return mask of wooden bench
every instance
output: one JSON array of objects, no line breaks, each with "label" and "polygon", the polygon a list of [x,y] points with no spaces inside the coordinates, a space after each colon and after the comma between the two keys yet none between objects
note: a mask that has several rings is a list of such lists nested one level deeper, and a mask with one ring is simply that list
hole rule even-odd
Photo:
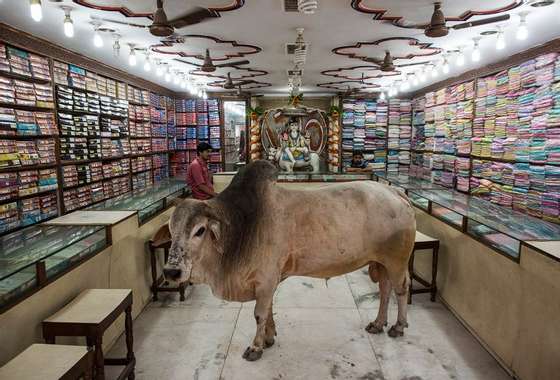
[{"label": "wooden bench", "polygon": [[[426,235],[420,232],[416,231],[415,243],[414,248],[409,261],[409,273],[411,281],[410,282],[408,301],[410,305],[412,302],[412,294],[431,293],[430,301],[434,302],[437,294],[437,284],[436,282],[437,278],[438,260],[439,240]],[[426,281],[414,272],[414,266],[415,250],[424,250],[427,249],[432,249],[432,274],[431,282]],[[413,284],[413,280],[415,280],[424,286],[424,288],[414,289]]]},{"label": "wooden bench", "polygon": [[84,346],[53,345],[49,344],[33,344],[24,351],[0,368],[0,380],[76,380],[82,378],[85,380],[92,380],[93,356],[93,352]]},{"label": "wooden bench", "polygon": [[[90,289],[84,291],[63,308],[50,317],[43,321],[43,337],[47,343],[54,344],[56,336],[85,336],[88,347],[94,347],[94,379],[104,380],[104,365],[112,365],[125,366],[118,378],[120,380],[126,378],[133,380],[134,376],[135,359],[133,351],[132,308],[132,291],[128,289]],[[124,311],[125,315],[125,328],[127,352],[126,358],[118,359],[105,359],[102,347],[103,334],[107,329]]]},{"label": "wooden bench", "polygon": [[182,283],[175,287],[171,287],[167,286],[167,283],[162,275],[158,277],[157,272],[157,249],[163,249],[164,253],[164,261],[167,262],[170,248],[172,242],[168,224],[165,224],[158,230],[152,239],[148,242],[148,246],[150,254],[151,271],[152,279],[152,284],[151,288],[153,295],[153,301],[158,301],[158,292],[179,292],[180,296],[180,301],[185,301],[185,290],[186,284]]}]

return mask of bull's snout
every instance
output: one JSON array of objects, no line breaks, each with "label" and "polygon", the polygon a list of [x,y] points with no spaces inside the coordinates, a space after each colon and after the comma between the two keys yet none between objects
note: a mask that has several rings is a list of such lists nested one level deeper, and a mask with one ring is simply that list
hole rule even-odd
[{"label": "bull's snout", "polygon": [[181,278],[182,270],[179,268],[164,268],[164,270],[163,270],[165,278],[175,281],[179,280]]}]

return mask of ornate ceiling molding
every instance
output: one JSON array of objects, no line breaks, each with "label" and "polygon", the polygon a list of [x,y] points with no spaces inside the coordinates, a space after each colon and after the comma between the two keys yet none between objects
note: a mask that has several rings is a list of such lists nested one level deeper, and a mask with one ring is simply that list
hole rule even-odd
[{"label": "ornate ceiling molding", "polygon": [[[455,22],[464,22],[475,16],[491,15],[500,13],[510,11],[522,5],[527,0],[515,0],[502,7],[483,10],[468,10],[457,16],[451,16],[445,17],[446,21]],[[364,4],[366,0],[352,0],[351,4],[352,8],[359,12],[373,15],[374,20],[388,21],[393,23],[394,25],[399,26],[404,20],[402,16],[390,16],[386,14],[391,11],[388,9],[382,9],[370,8]],[[424,21],[429,22],[429,19]]]},{"label": "ornate ceiling molding", "polygon": [[[202,39],[206,39],[217,44],[227,44],[234,48],[246,49],[243,51],[223,53],[223,56],[217,56],[217,52],[213,51],[212,47],[208,47],[213,61],[225,61],[234,58],[238,58],[258,53],[263,50],[260,47],[253,45],[239,43],[234,40],[223,40],[219,38],[205,35],[193,34],[187,34],[179,37],[162,40],[160,44],[150,46],[151,50],[157,53],[168,55],[173,55],[188,58],[194,58],[200,60],[204,60],[204,51],[197,54],[190,54],[184,51],[166,51],[164,48],[173,47],[177,44],[183,44],[189,39],[197,38]],[[190,62],[184,62],[191,64]]]},{"label": "ornate ceiling molding", "polygon": [[[362,80],[361,74],[368,71],[376,72],[376,75],[371,75],[365,74],[363,78],[365,80],[382,78],[401,75],[401,72],[397,70],[393,72],[384,72],[380,70],[378,66],[374,65],[358,65],[360,66],[355,66],[343,68],[338,68],[329,70],[325,70],[320,73],[323,75],[342,79],[351,80]],[[356,76],[344,75],[343,73],[349,71],[356,71]]]},{"label": "ornate ceiling molding", "polygon": [[[142,17],[152,19],[153,12],[145,13],[136,13],[131,10],[125,6],[111,6],[95,4],[95,0],[71,0],[76,4],[93,9],[103,11],[112,12],[116,12],[128,18],[129,17],[137,18]],[[224,5],[217,7],[209,7],[208,9],[215,11],[219,14],[222,12],[234,11],[244,6],[245,4],[245,0],[224,0]]]},{"label": "ornate ceiling molding", "polygon": [[[363,42],[358,42],[353,45],[342,46],[333,49],[332,52],[335,54],[348,57],[348,58],[364,60],[371,58],[364,55],[358,55],[357,53],[343,52],[346,49],[359,49],[363,47],[374,46],[380,46],[385,43],[393,41],[406,41],[408,45],[419,49],[420,50],[426,50],[426,53],[418,54],[411,53],[399,56],[392,53],[393,60],[409,60],[418,57],[432,56],[440,53],[444,50],[436,47],[432,47],[432,43],[421,43],[418,39],[410,37],[391,37],[369,42],[365,41]],[[383,56],[375,58],[382,60]],[[388,48],[384,50],[392,51]],[[404,66],[402,65],[396,64],[396,66]]]},{"label": "ornate ceiling molding", "polygon": [[[344,80],[346,81],[331,82],[327,82],[316,84],[317,87],[339,91],[347,91],[349,87],[353,91],[357,90],[362,91],[369,90],[381,87],[377,84],[373,83],[362,84],[361,80]],[[355,84],[359,84],[359,86],[355,86]]]},{"label": "ornate ceiling molding", "polygon": [[[261,88],[271,87],[272,85],[271,83],[265,82],[255,81],[250,82],[240,86],[244,90],[258,89]],[[224,81],[214,81],[213,82],[209,82],[205,85],[212,87],[215,87],[222,88]],[[235,89],[231,90],[229,91],[234,91]],[[237,90],[238,86],[236,86]]]},{"label": "ornate ceiling molding", "polygon": [[[231,66],[233,67],[223,68],[232,72],[232,80],[234,81],[251,79],[252,78],[268,75],[269,73],[268,71],[237,66]],[[208,73],[204,72],[198,68],[190,72],[190,74],[196,76],[200,76],[219,79],[225,80],[227,74],[223,75]],[[231,71],[235,69],[237,71]]]}]

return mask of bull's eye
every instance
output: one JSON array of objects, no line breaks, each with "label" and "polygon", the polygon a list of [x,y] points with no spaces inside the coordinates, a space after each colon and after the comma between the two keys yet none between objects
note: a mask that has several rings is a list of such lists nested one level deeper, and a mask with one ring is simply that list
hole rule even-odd
[{"label": "bull's eye", "polygon": [[200,227],[202,228],[199,228],[195,234],[195,236],[199,237],[203,235],[205,231],[205,227]]}]

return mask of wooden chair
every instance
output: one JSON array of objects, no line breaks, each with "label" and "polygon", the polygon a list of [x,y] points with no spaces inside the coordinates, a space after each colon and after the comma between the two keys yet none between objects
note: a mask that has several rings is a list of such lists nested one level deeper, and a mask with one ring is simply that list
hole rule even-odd
[{"label": "wooden chair", "polygon": [[[412,304],[412,294],[429,293],[431,294],[430,300],[434,303],[437,292],[437,284],[436,282],[437,278],[438,262],[439,240],[416,231],[415,243],[414,248],[409,261],[409,265],[410,285],[409,290],[408,303]],[[416,250],[425,250],[430,248],[432,251],[432,274],[431,282],[426,281],[414,272],[414,259]],[[414,289],[413,286],[413,280],[415,280],[424,286],[424,288]]]},{"label": "wooden chair", "polygon": [[158,230],[152,239],[148,242],[148,246],[150,254],[150,258],[152,281],[151,289],[153,294],[153,301],[158,301],[158,292],[179,292],[180,296],[180,301],[185,301],[185,292],[186,284],[182,283],[175,287],[169,287],[162,274],[158,278],[157,271],[157,249],[163,249],[165,262],[167,262],[170,248],[172,242],[168,224],[165,224]]},{"label": "wooden chair", "polygon": [[92,380],[93,358],[93,352],[85,346],[77,346],[42,344],[33,344],[24,351],[0,368],[0,380],[75,380],[79,379]]},{"label": "wooden chair", "polygon": [[[104,365],[112,365],[125,366],[118,378],[120,380],[126,378],[133,380],[134,376],[135,359],[133,349],[132,308],[132,291],[128,289],[90,289],[84,291],[63,308],[50,317],[43,321],[43,337],[47,343],[54,344],[56,336],[86,336],[87,347],[94,347],[94,379],[101,380],[105,379],[104,370]],[[125,329],[127,352],[126,358],[114,359],[105,359],[102,347],[103,334],[107,329],[124,311],[125,315]]]}]

